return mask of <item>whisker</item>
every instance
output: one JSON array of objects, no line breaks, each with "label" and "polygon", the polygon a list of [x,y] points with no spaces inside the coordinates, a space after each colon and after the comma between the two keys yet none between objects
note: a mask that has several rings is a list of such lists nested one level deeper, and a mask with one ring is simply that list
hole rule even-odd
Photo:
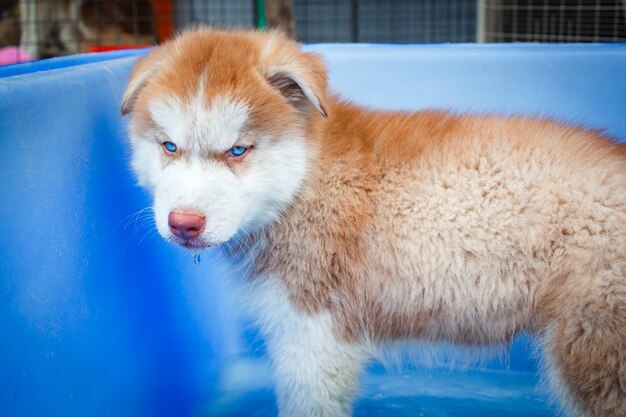
[{"label": "whisker", "polygon": [[149,206],[132,213],[131,213],[120,220],[116,226],[116,230],[124,221],[125,223],[122,229],[126,229],[131,223],[136,222],[139,217],[143,216],[152,215],[153,211],[151,206]]},{"label": "whisker", "polygon": [[141,236],[137,244],[138,246],[145,242],[150,240],[158,231],[156,227],[156,222],[153,215],[153,211],[152,207],[146,207],[124,218],[127,219],[124,229],[127,229],[132,223],[133,227],[131,232],[124,246],[123,251],[124,253],[128,245],[131,240],[137,240],[137,236]]},{"label": "whisker", "polygon": [[146,233],[139,241],[136,245],[140,246],[144,243],[146,243],[151,240],[154,236],[159,235],[158,230],[154,229],[152,229]]}]

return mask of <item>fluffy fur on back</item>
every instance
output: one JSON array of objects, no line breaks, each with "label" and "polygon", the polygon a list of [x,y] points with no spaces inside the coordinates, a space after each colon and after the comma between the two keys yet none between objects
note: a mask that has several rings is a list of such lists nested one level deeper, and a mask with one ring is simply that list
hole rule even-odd
[{"label": "fluffy fur on back", "polygon": [[[282,416],[349,416],[359,373],[373,345],[394,340],[444,341],[475,346],[508,342],[520,331],[534,332],[544,340],[545,376],[570,415],[597,416],[626,415],[626,148],[594,132],[548,120],[451,114],[431,111],[412,113],[381,112],[363,109],[328,94],[324,62],[276,33],[230,32],[202,29],[188,32],[150,53],[135,66],[122,106],[123,114],[131,114],[129,129],[133,151],[133,166],[141,183],[153,191],[157,227],[165,238],[191,248],[226,245],[246,268],[248,286],[275,365],[279,408]],[[199,238],[181,239],[173,235],[168,213],[189,213],[205,219]],[[165,141],[178,145],[174,153],[162,149]]]}]

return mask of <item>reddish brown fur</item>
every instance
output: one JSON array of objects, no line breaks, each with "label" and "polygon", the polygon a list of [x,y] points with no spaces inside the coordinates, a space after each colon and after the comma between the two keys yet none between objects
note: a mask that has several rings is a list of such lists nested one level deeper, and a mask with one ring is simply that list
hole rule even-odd
[{"label": "reddish brown fur", "polygon": [[[206,99],[227,93],[247,103],[252,110],[250,129],[275,137],[304,128],[311,152],[311,165],[305,185],[280,220],[250,238],[265,243],[255,262],[255,275],[277,277],[289,291],[294,304],[307,313],[332,312],[338,336],[350,342],[416,338],[488,345],[509,341],[520,330],[528,329],[546,337],[546,351],[566,384],[575,406],[594,416],[626,416],[626,148],[596,133],[550,121],[520,117],[460,116],[442,112],[397,113],[368,111],[328,95],[325,69],[317,55],[300,53],[297,46],[275,34],[228,33],[205,30],[184,36],[144,58],[134,71],[134,78],[156,64],[162,67],[142,89],[127,93],[123,111],[133,110],[144,129],[152,124],[146,107],[152,98],[171,94],[185,98],[194,92],[199,77],[206,77]],[[328,117],[299,108],[274,91],[268,81],[268,69],[283,67],[296,71],[307,81]]]}]

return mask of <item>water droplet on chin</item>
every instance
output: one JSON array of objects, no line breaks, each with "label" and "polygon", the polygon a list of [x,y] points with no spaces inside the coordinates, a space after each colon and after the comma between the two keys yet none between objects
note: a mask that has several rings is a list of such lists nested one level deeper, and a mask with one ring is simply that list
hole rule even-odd
[{"label": "water droplet on chin", "polygon": [[193,258],[194,264],[198,265],[199,264],[201,263],[201,258],[200,254],[193,254]]}]

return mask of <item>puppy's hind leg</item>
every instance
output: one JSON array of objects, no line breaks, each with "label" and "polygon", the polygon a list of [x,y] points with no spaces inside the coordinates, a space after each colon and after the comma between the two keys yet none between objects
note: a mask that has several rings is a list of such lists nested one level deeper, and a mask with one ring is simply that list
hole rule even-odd
[{"label": "puppy's hind leg", "polygon": [[337,338],[333,330],[332,317],[327,312],[311,315],[298,311],[291,303],[278,283],[270,284],[266,282],[264,291],[255,291],[255,295],[266,294],[260,298],[265,299],[260,310],[260,322],[274,367],[278,408],[280,417],[347,417],[352,415],[352,405],[358,385],[359,375],[368,356],[364,348],[360,345],[348,343]]},{"label": "puppy's hind leg", "polygon": [[546,333],[544,348],[545,361],[548,381],[556,392],[568,416],[605,417],[626,416],[626,278],[615,268],[607,268],[596,277],[586,281],[594,284],[588,289],[579,289],[577,297],[563,298],[560,314],[554,318]]}]

